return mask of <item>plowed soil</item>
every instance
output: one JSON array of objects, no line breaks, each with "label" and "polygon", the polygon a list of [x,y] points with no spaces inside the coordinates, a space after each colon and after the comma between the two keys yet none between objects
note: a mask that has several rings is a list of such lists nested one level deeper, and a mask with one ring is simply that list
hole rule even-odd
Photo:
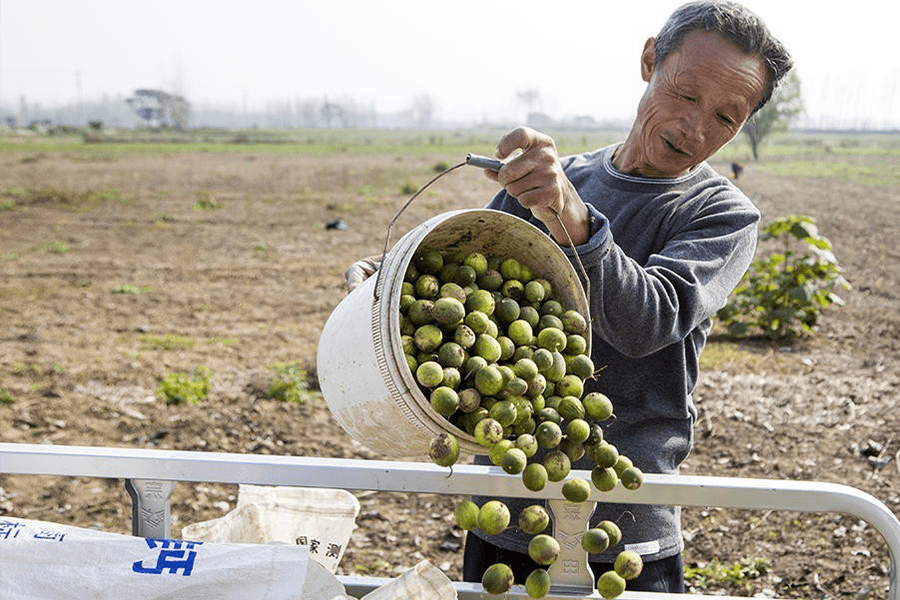
[{"label": "plowed soil", "polygon": [[[295,362],[306,371],[310,390],[316,389],[315,352],[324,321],[344,295],[343,271],[354,259],[381,252],[387,225],[412,192],[433,176],[436,163],[459,163],[459,156],[333,153],[322,157],[250,152],[146,154],[5,152],[0,155],[0,316],[5,324],[0,332],[0,441],[334,457],[383,458],[346,436],[315,392],[300,404],[268,398],[274,364]],[[695,399],[700,412],[696,448],[684,467],[687,474],[825,481],[850,485],[871,494],[900,515],[900,249],[900,196],[896,187],[776,174],[763,162],[750,164],[737,184],[758,204],[766,220],[790,213],[810,214],[830,241],[853,289],[841,292],[847,306],[827,308],[814,337],[786,342],[712,340]],[[874,528],[847,515],[710,509],[685,508],[686,565],[696,570],[689,579],[693,590],[736,595],[857,599],[886,597],[890,564],[887,546]],[[451,520],[455,497],[360,492],[361,513],[338,572],[393,577],[425,558],[459,580],[464,535]],[[3,475],[0,479],[0,513],[130,534],[130,505],[121,481]],[[495,189],[476,169],[459,169],[433,185],[397,220],[395,238],[435,213],[483,206]],[[220,517],[235,506],[236,486],[179,483],[172,500],[172,535],[189,523]],[[203,366],[211,372],[209,396],[199,404],[174,406],[154,397],[161,380],[169,373],[190,373]],[[345,227],[326,227],[339,219]]]}]

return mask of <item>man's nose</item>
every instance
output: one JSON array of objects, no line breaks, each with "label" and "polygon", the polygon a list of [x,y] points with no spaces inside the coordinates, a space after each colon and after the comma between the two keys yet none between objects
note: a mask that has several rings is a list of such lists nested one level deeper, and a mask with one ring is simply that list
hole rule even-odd
[{"label": "man's nose", "polygon": [[691,107],[683,116],[679,123],[679,129],[686,139],[700,142],[704,141],[705,135],[705,123],[702,112],[699,107]]}]

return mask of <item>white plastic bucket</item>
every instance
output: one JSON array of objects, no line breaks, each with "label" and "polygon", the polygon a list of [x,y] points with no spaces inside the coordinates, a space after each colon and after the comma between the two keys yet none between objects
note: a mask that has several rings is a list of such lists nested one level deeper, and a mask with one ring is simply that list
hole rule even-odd
[{"label": "white plastic bucket", "polygon": [[401,285],[410,262],[418,248],[457,251],[478,251],[488,255],[514,257],[531,268],[535,276],[551,281],[555,297],[564,306],[588,315],[585,293],[574,269],[555,241],[526,221],[504,212],[485,209],[472,209],[443,213],[427,220],[403,236],[385,257],[379,276],[372,276],[341,301],[329,317],[322,331],[317,351],[317,371],[321,392],[334,417],[349,435],[369,449],[393,457],[413,457],[427,460],[428,441],[439,432],[450,432],[458,437],[461,451],[470,454],[484,454],[485,450],[468,434],[434,411],[409,370],[400,342],[399,309]]}]

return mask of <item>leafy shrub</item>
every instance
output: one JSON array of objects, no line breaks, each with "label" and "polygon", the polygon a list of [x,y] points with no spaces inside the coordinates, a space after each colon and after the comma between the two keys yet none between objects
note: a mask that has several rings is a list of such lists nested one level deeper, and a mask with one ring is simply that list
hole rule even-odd
[{"label": "leafy shrub", "polygon": [[770,339],[780,339],[813,333],[822,309],[830,304],[843,305],[843,300],[832,291],[839,286],[849,290],[849,284],[841,275],[841,270],[833,253],[829,240],[820,235],[812,217],[799,215],[789,215],[775,220],[764,227],[759,240],[775,240],[781,244],[783,250],[772,252],[769,256],[755,260],[733,293],[730,302],[717,313],[731,337],[743,337],[757,330]]},{"label": "leafy shrub", "polygon": [[171,373],[166,375],[159,384],[155,393],[156,397],[170,405],[198,404],[206,398],[211,388],[210,383],[211,371],[205,367],[200,367],[191,375],[184,373]]}]

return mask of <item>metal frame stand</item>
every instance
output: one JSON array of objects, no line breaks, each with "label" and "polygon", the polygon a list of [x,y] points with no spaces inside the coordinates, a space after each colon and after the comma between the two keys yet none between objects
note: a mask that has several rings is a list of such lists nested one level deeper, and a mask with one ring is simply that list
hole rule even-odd
[{"label": "metal frame stand", "polygon": [[[541,492],[526,491],[518,478],[507,475],[496,466],[456,465],[451,471],[429,463],[217,453],[118,448],[0,443],[0,473],[122,478],[133,501],[133,534],[145,537],[169,537],[169,499],[175,481],[314,487],[404,492],[532,498],[549,500],[558,520],[560,533],[586,530],[590,512],[563,500],[561,482],[551,483]],[[888,545],[891,563],[889,600],[900,600],[900,521],[884,504],[871,495],[850,486],[821,482],[646,474],[641,488],[630,492],[620,486],[609,492],[593,490],[589,500],[616,503],[654,504],[845,513],[857,516],[878,530]],[[584,551],[575,544],[563,544],[548,600],[598,598]],[[340,576],[349,594],[360,596],[385,583],[387,579]],[[454,582],[461,600],[480,599],[485,596],[480,584]],[[655,600],[692,598],[688,595],[626,592],[622,600]],[[508,600],[529,600],[522,586],[514,586]],[[588,472],[573,472],[573,476],[590,477]]]}]

